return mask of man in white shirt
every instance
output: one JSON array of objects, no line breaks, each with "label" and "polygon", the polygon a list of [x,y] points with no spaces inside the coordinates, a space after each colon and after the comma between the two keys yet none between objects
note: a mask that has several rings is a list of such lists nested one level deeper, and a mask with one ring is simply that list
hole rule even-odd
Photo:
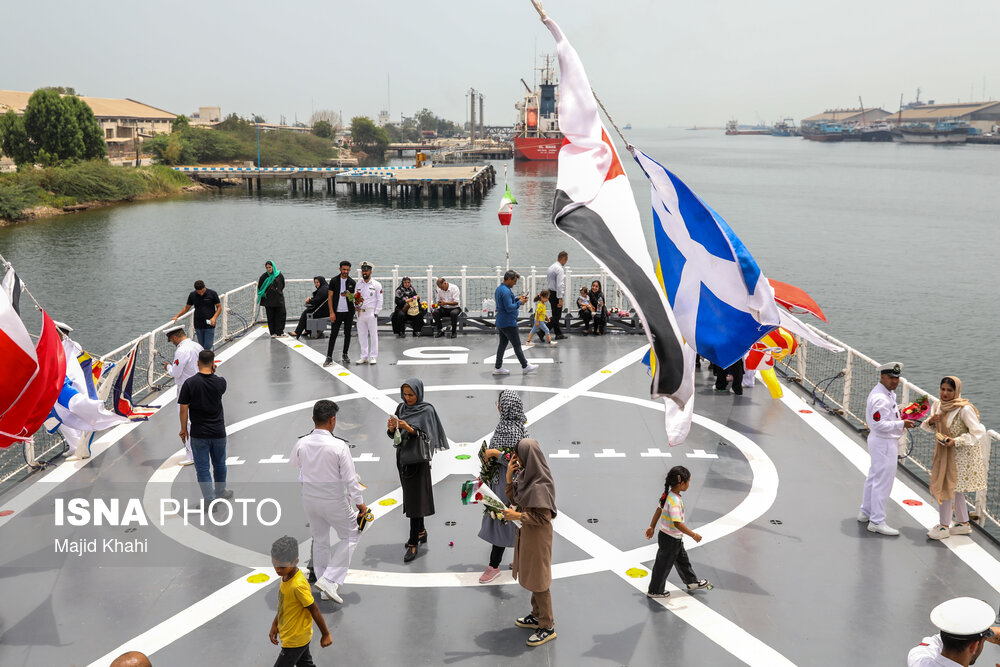
[{"label": "man in white shirt", "polygon": [[866,423],[870,431],[867,440],[870,457],[870,466],[864,487],[862,504],[857,517],[858,522],[868,522],[867,530],[874,533],[895,537],[900,532],[886,523],[886,507],[895,476],[898,459],[898,442],[905,429],[915,427],[915,422],[901,418],[894,392],[899,384],[902,364],[894,361],[879,367],[880,379],[867,398],[866,411]]},{"label": "man in white shirt", "polygon": [[[164,367],[168,374],[174,379],[179,397],[180,390],[186,380],[198,373],[198,355],[203,349],[201,345],[187,337],[184,325],[175,325],[164,330],[168,341],[176,347],[173,363],[165,363]],[[190,438],[184,441],[186,452],[186,458],[179,464],[183,466],[193,465],[194,461]]]},{"label": "man in white shirt", "polygon": [[[357,325],[361,354],[358,364],[376,364],[378,352],[377,317],[383,306],[383,292],[381,284],[371,277],[373,266],[368,262],[363,262],[361,266],[362,280],[357,282],[355,307],[358,315]],[[356,298],[360,294],[360,301]]]},{"label": "man in white shirt", "polygon": [[435,301],[437,306],[433,314],[435,326],[435,337],[444,337],[442,322],[443,318],[448,317],[451,321],[451,338],[457,338],[457,325],[461,310],[460,291],[457,285],[451,284],[444,278],[438,278]]},{"label": "man in white shirt", "polygon": [[551,320],[554,339],[565,339],[561,326],[563,303],[565,292],[565,272],[564,267],[568,260],[568,251],[560,251],[555,262],[547,269],[547,287],[550,293],[550,302],[552,306],[552,313]]},{"label": "man in white shirt", "polygon": [[907,658],[907,667],[967,667],[974,664],[982,652],[986,642],[1000,643],[996,633],[1000,628],[991,627],[996,618],[995,611],[985,601],[964,597],[946,601],[933,609],[930,615],[931,622],[940,629],[940,633],[924,638],[920,644],[909,651]]},{"label": "man in white shirt", "polygon": [[[314,404],[312,417],[315,427],[312,433],[299,439],[293,449],[291,459],[300,471],[304,507],[309,520],[313,541],[313,570],[317,577],[316,587],[320,589],[323,598],[342,604],[343,600],[338,594],[339,587],[343,584],[360,535],[354,507],[363,515],[368,511],[362,497],[362,488],[359,482],[347,442],[333,435],[339,408],[335,401],[321,400]],[[337,533],[339,540],[331,555],[330,531],[332,527]]]}]

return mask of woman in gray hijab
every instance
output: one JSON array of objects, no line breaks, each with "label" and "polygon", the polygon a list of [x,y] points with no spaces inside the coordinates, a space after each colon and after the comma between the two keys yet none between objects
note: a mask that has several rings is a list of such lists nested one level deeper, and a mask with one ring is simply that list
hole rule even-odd
[{"label": "woman in gray hijab", "polygon": [[[508,501],[506,494],[506,472],[518,442],[528,436],[525,428],[526,418],[521,397],[511,389],[500,392],[497,405],[500,419],[487,447],[485,443],[480,451],[481,470],[480,478],[506,505]],[[484,511],[479,537],[493,545],[488,566],[478,581],[483,584],[491,582],[501,574],[500,566],[505,549],[515,546],[515,525],[496,515],[488,506]]]},{"label": "woman in gray hijab", "polygon": [[550,589],[551,581],[551,558],[553,535],[552,521],[556,516],[554,482],[544,454],[535,440],[524,439],[517,443],[515,455],[508,466],[506,494],[517,508],[504,510],[504,519],[521,521],[521,527],[517,529],[512,572],[523,588],[531,591],[532,613],[515,620],[515,626],[535,630],[526,643],[530,646],[538,646],[556,638]]},{"label": "woman in gray hijab", "polygon": [[428,540],[423,518],[435,514],[430,462],[435,451],[449,448],[447,437],[442,423],[433,406],[424,401],[424,387],[422,381],[416,378],[409,378],[401,386],[402,403],[398,405],[394,415],[387,421],[387,433],[394,443],[403,497],[403,512],[410,520],[410,535],[405,545],[404,562],[410,562],[416,557],[418,544],[425,544]]}]

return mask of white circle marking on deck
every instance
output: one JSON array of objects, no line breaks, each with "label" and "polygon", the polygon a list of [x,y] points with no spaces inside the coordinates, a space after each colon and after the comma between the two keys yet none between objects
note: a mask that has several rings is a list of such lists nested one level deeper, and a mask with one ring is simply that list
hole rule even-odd
[{"label": "white circle marking on deck", "polygon": [[[770,508],[777,496],[778,474],[773,462],[759,446],[748,437],[711,419],[695,414],[692,422],[725,438],[744,455],[753,473],[753,481],[746,497],[728,513],[701,527],[702,542],[686,544],[689,549],[704,545],[734,532],[755,520]],[[157,527],[166,535],[190,548],[221,560],[255,569],[271,561],[268,555],[227,542],[196,527],[177,520]],[[403,587],[434,587],[479,586],[479,572],[438,572],[418,573],[390,572],[350,568],[346,583]],[[167,489],[182,469],[176,463],[185,452],[181,449],[154,472],[147,483],[143,503],[146,508],[157,507],[160,499],[170,497],[156,490]],[[602,558],[591,557],[579,560],[552,564],[552,577],[556,579],[609,570],[615,565]],[[316,400],[310,400],[257,415],[227,427],[227,434],[231,435],[268,420],[310,408]],[[632,404],[663,412],[663,403],[652,400],[594,391],[581,391],[578,396]],[[425,386],[425,393],[444,391],[496,391],[498,386],[487,384]],[[635,561],[647,561],[655,556],[657,545],[653,543],[622,552],[622,557]],[[516,391],[558,394],[563,388],[524,386],[503,386]],[[507,571],[489,586],[516,583]],[[342,402],[364,397],[359,393],[327,397]],[[478,467],[478,462],[471,458],[464,467]],[[380,391],[386,395],[398,392],[397,387]],[[602,538],[590,534],[597,542]],[[448,474],[462,474],[457,471]]]}]

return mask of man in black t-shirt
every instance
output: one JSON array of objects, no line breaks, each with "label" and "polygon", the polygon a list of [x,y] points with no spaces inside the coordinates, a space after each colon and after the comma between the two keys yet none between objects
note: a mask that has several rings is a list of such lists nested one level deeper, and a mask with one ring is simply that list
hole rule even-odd
[{"label": "man in black t-shirt", "polygon": [[[180,407],[180,437],[183,443],[190,436],[196,474],[206,503],[216,498],[230,499],[234,492],[226,490],[226,434],[222,398],[227,386],[225,379],[215,374],[214,362],[215,356],[211,350],[202,350],[198,357],[198,373],[184,382],[179,392],[178,403]],[[191,425],[190,435],[187,430],[189,417]],[[211,483],[213,479],[214,472],[214,491]]]},{"label": "man in black t-shirt", "polygon": [[201,279],[194,282],[194,291],[190,292],[186,304],[178,314],[171,319],[175,321],[194,307],[194,324],[196,341],[206,350],[212,350],[214,346],[215,330],[216,322],[221,310],[221,301],[216,291],[207,288]]}]

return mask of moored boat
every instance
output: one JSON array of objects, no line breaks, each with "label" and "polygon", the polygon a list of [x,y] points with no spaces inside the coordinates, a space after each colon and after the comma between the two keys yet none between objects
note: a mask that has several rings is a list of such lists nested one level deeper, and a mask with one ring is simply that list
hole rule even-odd
[{"label": "moored boat", "polygon": [[965,143],[969,136],[970,125],[961,121],[947,120],[938,122],[932,125],[925,123],[914,123],[902,125],[896,128],[892,133],[893,140],[902,143],[935,144],[956,144]]},{"label": "moored boat", "polygon": [[801,134],[804,138],[813,141],[834,142],[844,141],[844,127],[839,123],[820,122],[820,123],[805,125],[801,126]]}]

